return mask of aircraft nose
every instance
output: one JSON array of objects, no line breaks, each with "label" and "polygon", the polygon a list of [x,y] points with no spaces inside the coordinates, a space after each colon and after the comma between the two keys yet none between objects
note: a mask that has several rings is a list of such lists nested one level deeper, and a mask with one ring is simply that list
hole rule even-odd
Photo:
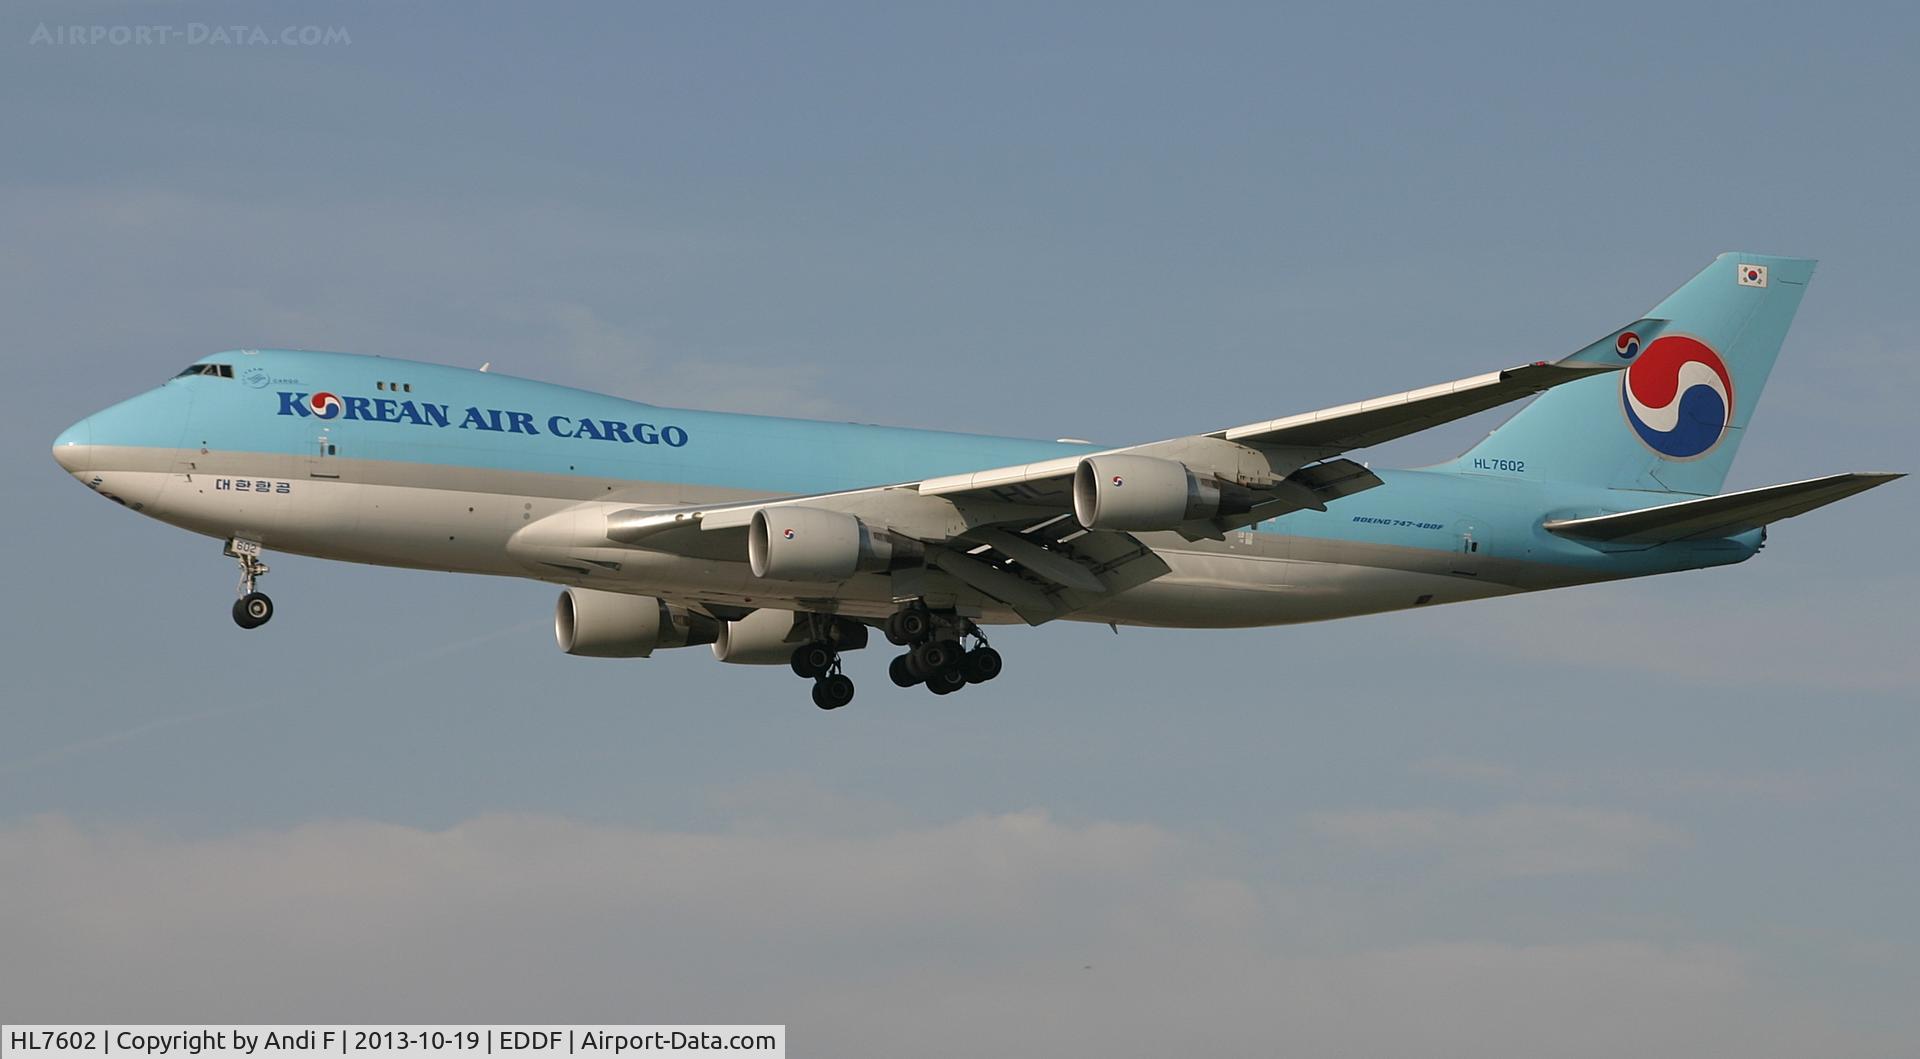
[{"label": "aircraft nose", "polygon": [[90,470],[93,451],[91,421],[90,417],[74,424],[56,438],[52,450],[55,460],[71,474],[80,475]]}]

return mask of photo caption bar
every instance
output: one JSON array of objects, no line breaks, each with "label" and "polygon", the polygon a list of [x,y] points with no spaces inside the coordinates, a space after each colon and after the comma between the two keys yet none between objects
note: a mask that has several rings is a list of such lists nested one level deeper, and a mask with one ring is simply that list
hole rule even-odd
[{"label": "photo caption bar", "polygon": [[785,1025],[603,1025],[579,1026],[381,1025],[304,1025],[242,1026],[210,1024],[161,1026],[43,1025],[0,1025],[0,1059],[76,1059],[125,1055],[129,1059],[243,1059],[247,1057],[322,1057],[336,1055],[364,1059],[399,1056],[422,1057],[524,1056],[533,1059],[573,1056],[597,1057],[710,1055],[731,1052],[785,1059]]}]

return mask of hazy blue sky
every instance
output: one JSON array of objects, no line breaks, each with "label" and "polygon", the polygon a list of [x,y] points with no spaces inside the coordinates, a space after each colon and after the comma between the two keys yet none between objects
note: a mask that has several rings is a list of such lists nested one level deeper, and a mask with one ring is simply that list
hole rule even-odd
[{"label": "hazy blue sky", "polygon": [[[9,389],[0,421],[10,546],[0,658],[0,1016],[8,1020],[786,1021],[796,1054],[1911,1055],[1920,1052],[1920,808],[1915,485],[1907,481],[1777,528],[1761,558],[1730,569],[1318,626],[1216,634],[1056,627],[1002,633],[1008,676],[953,699],[893,692],[879,650],[853,661],[860,699],[824,716],[787,672],[718,666],[704,649],[621,663],[565,658],[551,644],[549,586],[274,559],[272,626],[242,634],[227,615],[235,571],[218,546],[101,503],[48,458],[58,430],[218,349],[291,345],[476,365],[668,403],[1124,443],[1305,410],[1570,351],[1638,314],[1724,249],[1823,259],[1729,486],[1919,465],[1914,84],[1920,24],[1909,5],[1538,6],[627,5],[13,3],[0,21],[0,304]],[[33,44],[38,25],[344,26],[351,43],[317,46]],[[1489,427],[1482,419],[1368,454],[1389,465],[1449,457]]]}]

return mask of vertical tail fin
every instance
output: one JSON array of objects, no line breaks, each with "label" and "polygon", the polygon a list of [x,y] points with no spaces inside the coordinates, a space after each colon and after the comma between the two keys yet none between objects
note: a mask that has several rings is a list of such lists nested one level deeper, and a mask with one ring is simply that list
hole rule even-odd
[{"label": "vertical tail fin", "polygon": [[1543,394],[1454,463],[1450,469],[1470,473],[1524,466],[1524,477],[1634,489],[1708,495],[1719,491],[1815,266],[1813,260],[1728,252],[1648,312],[1638,332],[1631,327],[1609,340],[1627,370],[1563,386]]}]

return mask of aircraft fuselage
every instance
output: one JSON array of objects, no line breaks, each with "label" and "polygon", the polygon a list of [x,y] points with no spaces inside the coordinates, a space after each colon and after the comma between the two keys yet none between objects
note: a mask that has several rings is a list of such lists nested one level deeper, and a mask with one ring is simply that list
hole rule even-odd
[{"label": "aircraft fuselage", "polygon": [[[205,367],[75,424],[55,445],[61,464],[88,486],[147,516],[214,538],[256,540],[269,550],[368,564],[521,577],[747,607],[782,606],[877,619],[894,610],[899,590],[887,574],[863,574],[833,585],[756,579],[741,556],[692,557],[555,534],[553,522],[643,506],[683,507],[779,495],[826,493],[1096,451],[1092,445],[662,408],[576,389],[445,366],[355,355],[245,350],[206,358]],[[1378,471],[1385,484],[1318,511],[1300,511],[1210,540],[1190,541],[1169,532],[1140,535],[1172,570],[1070,616],[1075,620],[1181,627],[1260,626],[1319,620],[1743,561],[1759,549],[1759,532],[1717,541],[1603,548],[1545,533],[1543,520],[1622,510],[1618,492],[1531,481],[1522,461],[1503,462],[1482,472]],[[955,600],[982,623],[1018,620],[989,599]]]}]

